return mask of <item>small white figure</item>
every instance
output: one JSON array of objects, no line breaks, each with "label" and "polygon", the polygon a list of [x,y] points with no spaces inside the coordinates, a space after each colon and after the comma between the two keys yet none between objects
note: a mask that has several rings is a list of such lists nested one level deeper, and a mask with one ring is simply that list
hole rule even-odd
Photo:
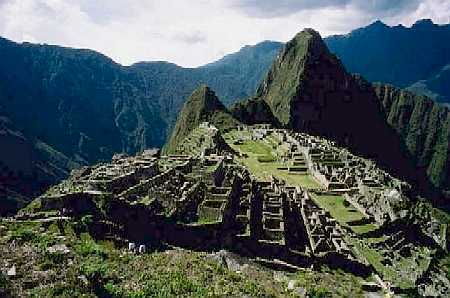
[{"label": "small white figure", "polygon": [[139,253],[142,254],[146,253],[146,246],[144,245],[140,245],[139,248]]}]

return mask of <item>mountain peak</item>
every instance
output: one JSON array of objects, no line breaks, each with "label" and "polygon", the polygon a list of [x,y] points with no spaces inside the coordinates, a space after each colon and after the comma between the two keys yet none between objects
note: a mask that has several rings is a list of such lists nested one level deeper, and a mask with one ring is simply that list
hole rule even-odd
[{"label": "mountain peak", "polygon": [[304,29],[295,36],[292,40],[287,43],[282,52],[274,63],[268,75],[258,89],[257,95],[261,98],[265,100],[272,110],[273,113],[283,125],[287,125],[290,120],[290,104],[287,104],[298,94],[298,89],[305,77],[310,74],[309,70],[313,68],[315,64],[324,62],[330,65],[339,65],[339,61],[329,52],[319,33],[312,29]]},{"label": "mountain peak", "polygon": [[295,39],[307,37],[314,38],[321,38],[319,33],[315,30],[311,28],[306,28],[304,29],[298,33],[296,35],[294,38]]},{"label": "mountain peak", "polygon": [[434,22],[430,19],[420,19],[413,24],[412,28],[428,28],[433,27],[435,26]]},{"label": "mountain peak", "polygon": [[324,44],[322,39],[319,33],[313,29],[309,28],[305,28],[305,29],[298,33],[296,35],[289,43],[302,44],[309,44],[320,43]]},{"label": "mountain peak", "polygon": [[218,98],[213,90],[206,85],[202,85],[195,89],[186,101],[179,115],[176,123],[169,140],[165,146],[164,151],[169,153],[174,152],[179,145],[183,142],[184,138],[202,123],[205,122],[209,122],[220,129],[235,125],[238,122],[232,117],[230,113]]},{"label": "mountain peak", "polygon": [[227,109],[225,107],[217,97],[214,91],[207,86],[208,85],[203,84],[196,89],[194,91],[187,101],[186,101],[185,105],[182,109],[188,108],[191,106],[201,113],[208,113],[213,112],[218,110],[222,111]]},{"label": "mountain peak", "polygon": [[390,27],[384,23],[380,20],[376,20],[376,21],[365,27],[360,29],[367,31],[381,31]]},{"label": "mountain peak", "polygon": [[[360,78],[356,78],[349,74],[340,61],[330,52],[320,36],[315,30],[307,29],[296,35],[294,39],[288,42],[283,52],[274,63],[266,78],[258,90],[258,97],[267,103],[281,126],[289,128],[299,132],[305,132],[310,134],[326,136],[352,149],[372,157],[382,156],[384,160],[379,162],[405,164],[409,162],[403,158],[400,148],[399,140],[384,121],[380,106],[368,83]],[[393,144],[398,144],[395,150],[387,149],[380,145],[377,140],[388,140]]]},{"label": "mountain peak", "polygon": [[376,20],[376,21],[369,25],[368,27],[388,27],[385,23],[380,20]]}]

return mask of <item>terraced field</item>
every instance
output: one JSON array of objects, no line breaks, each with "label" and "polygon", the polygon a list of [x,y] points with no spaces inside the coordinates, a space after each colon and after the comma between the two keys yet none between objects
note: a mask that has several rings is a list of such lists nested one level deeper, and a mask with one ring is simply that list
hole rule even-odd
[{"label": "terraced field", "polygon": [[[273,136],[267,140],[251,140],[249,135],[244,132],[233,131],[225,135],[225,139],[230,146],[241,153],[245,157],[241,157],[240,160],[252,173],[255,176],[262,180],[269,180],[272,175],[277,178],[284,180],[288,185],[295,186],[300,186],[307,189],[317,189],[321,188],[320,184],[308,173],[290,173],[286,170],[281,170],[289,165],[278,160],[280,153],[284,151],[283,148],[272,149],[276,146],[276,141]],[[241,142],[236,142],[237,140],[241,140],[245,139]]]},{"label": "terraced field", "polygon": [[371,223],[363,223],[365,216],[359,211],[351,205],[347,203],[343,196],[337,195],[324,195],[312,194],[312,199],[320,206],[329,212],[341,225],[345,226],[349,226],[355,233],[360,234],[366,233],[377,229],[377,226]]}]

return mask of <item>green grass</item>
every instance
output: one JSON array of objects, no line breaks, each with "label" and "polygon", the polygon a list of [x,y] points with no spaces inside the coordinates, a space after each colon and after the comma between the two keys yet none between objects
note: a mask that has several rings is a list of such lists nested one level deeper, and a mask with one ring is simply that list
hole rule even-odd
[{"label": "green grass", "polygon": [[[62,229],[55,224],[48,226],[37,223],[1,223],[7,230],[0,236],[0,251],[4,252],[3,258],[7,260],[14,259],[20,274],[12,283],[1,275],[0,280],[0,293],[6,292],[8,296],[29,297],[197,297],[239,297],[243,296],[256,297],[267,297],[282,296],[284,292],[284,285],[274,282],[272,272],[255,267],[249,268],[244,272],[238,273],[229,270],[206,253],[184,250],[174,250],[144,254],[132,254],[108,241],[96,241],[87,233],[75,234],[72,227],[76,223],[65,223]],[[69,254],[53,253],[46,253],[48,246],[64,243],[70,249]],[[30,283],[35,270],[47,271],[47,277],[35,283]],[[18,249],[10,249],[9,245],[12,239],[21,242]],[[25,245],[28,246],[26,255],[19,249]],[[53,240],[43,242],[44,238]],[[22,287],[24,283],[28,283],[26,287]]]},{"label": "green grass", "polygon": [[381,262],[385,259],[383,258],[382,251],[369,247],[368,244],[383,241],[383,238],[368,238],[361,241],[355,240],[352,241],[356,248],[367,260],[375,269],[380,274],[384,280],[392,282],[397,286],[404,289],[415,288],[415,280],[412,279],[413,271],[416,278],[421,276],[423,272],[427,269],[430,263],[429,257],[432,251],[425,247],[414,247],[412,253],[412,257],[401,257],[398,259],[390,259],[393,265],[385,265]]},{"label": "green grass", "polygon": [[376,229],[378,227],[373,224],[353,225],[349,224],[352,222],[357,221],[364,219],[364,215],[358,210],[351,205],[346,205],[344,197],[339,195],[322,195],[312,194],[312,199],[321,207],[329,212],[330,212],[331,216],[337,220],[340,224],[344,225],[348,225],[355,233],[362,234]]},{"label": "green grass", "polygon": [[256,141],[249,140],[245,141],[244,141],[242,145],[238,145],[241,150],[247,153],[251,153],[255,155],[272,156],[272,149],[266,144],[260,141]]},{"label": "green grass", "polygon": [[295,186],[300,186],[307,189],[320,189],[321,187],[320,185],[311,175],[307,174],[290,174],[286,171],[276,170],[276,176],[284,180],[288,185]]},{"label": "green grass", "polygon": [[330,212],[330,214],[340,222],[348,223],[353,221],[357,221],[362,219],[365,217],[357,210],[351,206],[346,207],[344,204],[345,200],[343,196],[337,195],[320,195],[312,194],[312,197],[315,202],[323,208]]},{"label": "green grass", "polygon": [[271,175],[283,180],[290,186],[300,186],[307,189],[317,189],[321,188],[319,183],[309,174],[291,174],[287,171],[277,169],[280,167],[285,167],[286,165],[275,161],[277,153],[273,151],[271,147],[265,141],[244,141],[242,145],[234,145],[233,140],[239,138],[239,133],[235,131],[228,133],[225,138],[234,149],[246,154],[248,158],[241,158],[240,160],[249,170],[254,176],[262,180],[267,181],[270,179]]},{"label": "green grass", "polygon": [[261,156],[257,157],[257,161],[263,163],[269,163],[274,162],[276,161],[275,157],[268,155],[264,155],[266,156]]},{"label": "green grass", "polygon": [[324,266],[318,271],[311,271],[306,269],[299,270],[296,274],[296,280],[298,281],[298,285],[306,289],[309,297],[364,297],[364,293],[361,286],[362,278],[356,276],[350,273],[339,270],[333,270]]},{"label": "green grass", "polygon": [[207,224],[220,223],[221,219],[221,215],[217,213],[218,214],[215,214],[211,212],[201,212],[197,221],[198,224]]},{"label": "green grass", "polygon": [[351,229],[357,234],[364,234],[375,230],[378,229],[378,226],[374,224],[367,224],[363,225],[351,226]]}]

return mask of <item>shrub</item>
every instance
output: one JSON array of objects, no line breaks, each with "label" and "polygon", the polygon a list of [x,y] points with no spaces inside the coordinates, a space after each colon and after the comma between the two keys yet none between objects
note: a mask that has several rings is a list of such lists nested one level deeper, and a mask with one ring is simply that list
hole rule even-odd
[{"label": "shrub", "polygon": [[179,271],[169,272],[161,274],[155,275],[148,279],[144,285],[142,290],[132,293],[127,294],[130,297],[134,297],[138,298],[143,297],[164,297],[187,296],[201,297],[206,296],[206,288],[202,287],[199,283],[191,279],[184,273]]},{"label": "shrub", "polygon": [[81,297],[83,293],[82,292],[77,285],[73,284],[69,284],[64,282],[56,284],[54,286],[50,288],[48,295],[50,297],[68,297],[66,298],[73,297]]},{"label": "shrub", "polygon": [[16,229],[12,231],[10,238],[12,240],[16,240],[20,242],[29,242],[35,239],[35,237],[36,233],[29,227],[25,226],[21,226]]},{"label": "shrub", "polygon": [[276,159],[272,156],[268,155],[263,155],[265,156],[260,156],[257,158],[258,162],[265,163],[274,162],[275,160]]},{"label": "shrub", "polygon": [[108,254],[106,250],[103,246],[98,244],[87,236],[82,236],[82,238],[80,242],[76,245],[75,246],[75,251],[79,254],[83,256],[88,256],[93,255],[101,257],[99,258],[105,259],[108,255]]},{"label": "shrub", "polygon": [[103,280],[107,278],[108,268],[107,264],[103,262],[103,260],[96,256],[94,257],[89,257],[86,261],[81,264],[80,269],[80,273],[86,276],[88,280],[93,281],[96,283],[100,283]]},{"label": "shrub", "polygon": [[59,252],[52,252],[54,253],[49,252],[45,252],[43,256],[43,262],[41,266],[41,269],[44,270],[48,270],[55,267],[55,265],[63,264],[65,260],[66,256],[63,253]]},{"label": "shrub", "polygon": [[0,272],[0,297],[10,297],[12,296],[11,293],[9,280],[7,278],[4,274]]},{"label": "shrub", "polygon": [[329,292],[326,288],[320,287],[311,289],[309,297],[314,298],[325,298],[330,297],[332,296],[330,290]]}]

